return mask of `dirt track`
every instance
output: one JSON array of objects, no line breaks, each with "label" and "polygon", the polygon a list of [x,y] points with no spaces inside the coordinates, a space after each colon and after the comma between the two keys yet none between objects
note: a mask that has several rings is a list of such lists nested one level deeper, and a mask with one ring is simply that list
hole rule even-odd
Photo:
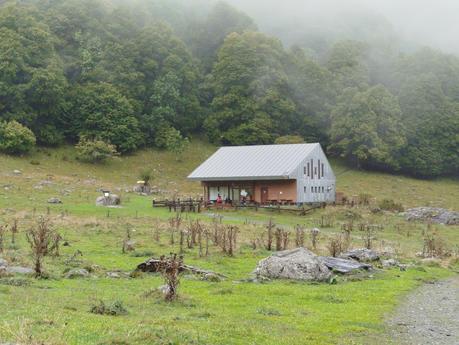
[{"label": "dirt track", "polygon": [[396,344],[405,345],[459,345],[459,277],[447,280],[424,285],[408,296],[402,304],[396,311],[394,315],[388,322],[392,337],[391,341]]}]

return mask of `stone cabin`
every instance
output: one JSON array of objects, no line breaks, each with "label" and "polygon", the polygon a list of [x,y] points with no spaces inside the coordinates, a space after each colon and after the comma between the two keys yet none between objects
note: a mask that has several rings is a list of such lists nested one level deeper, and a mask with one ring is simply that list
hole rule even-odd
[{"label": "stone cabin", "polygon": [[237,203],[244,199],[249,202],[254,202],[262,204],[278,203],[289,204],[298,204],[324,202],[331,203],[336,201],[336,179],[332,169],[319,143],[309,143],[307,144],[264,145],[222,147],[191,173],[187,179],[201,182],[204,190],[204,199],[209,202],[215,202],[219,194],[225,200]]}]

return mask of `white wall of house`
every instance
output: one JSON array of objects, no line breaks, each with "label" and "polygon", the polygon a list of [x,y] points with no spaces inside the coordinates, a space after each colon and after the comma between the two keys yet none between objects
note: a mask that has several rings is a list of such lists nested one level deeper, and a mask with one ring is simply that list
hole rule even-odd
[{"label": "white wall of house", "polygon": [[297,179],[297,203],[335,202],[336,198],[336,178],[329,162],[320,145],[319,144],[297,168],[290,177]]}]

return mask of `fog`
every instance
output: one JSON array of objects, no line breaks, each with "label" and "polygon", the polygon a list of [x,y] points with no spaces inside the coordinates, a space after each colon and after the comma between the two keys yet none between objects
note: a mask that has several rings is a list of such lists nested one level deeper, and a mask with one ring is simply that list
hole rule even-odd
[{"label": "fog", "polygon": [[317,37],[331,41],[339,39],[381,40],[400,44],[401,49],[409,50],[424,45],[430,46],[451,53],[459,54],[459,0],[454,0],[226,0],[230,3],[244,11],[255,19],[260,29],[267,33],[276,35],[283,39],[286,44],[300,43],[305,40],[310,41]]}]

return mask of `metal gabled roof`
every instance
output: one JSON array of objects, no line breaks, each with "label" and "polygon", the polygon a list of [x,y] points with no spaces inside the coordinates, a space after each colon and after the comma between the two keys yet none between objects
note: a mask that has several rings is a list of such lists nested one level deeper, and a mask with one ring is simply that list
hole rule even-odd
[{"label": "metal gabled roof", "polygon": [[317,142],[308,144],[263,145],[247,146],[241,146],[223,147],[218,150],[209,158],[191,173],[188,178],[192,180],[206,181],[219,180],[259,180],[282,179],[288,179],[292,177],[292,173],[304,159],[305,160],[315,147],[320,146]]}]

